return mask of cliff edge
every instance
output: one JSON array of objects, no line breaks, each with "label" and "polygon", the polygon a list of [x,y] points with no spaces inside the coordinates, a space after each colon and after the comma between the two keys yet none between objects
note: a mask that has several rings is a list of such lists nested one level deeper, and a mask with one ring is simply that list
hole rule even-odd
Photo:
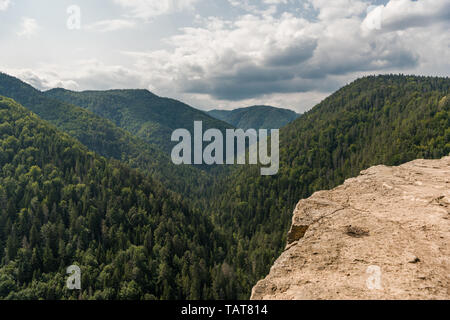
[{"label": "cliff edge", "polygon": [[286,248],[271,268],[269,275],[254,286],[251,298],[255,300],[264,299],[450,299],[450,156],[439,160],[416,160],[397,167],[376,166],[362,172],[360,176],[348,180],[342,185],[330,191],[315,192],[310,198],[302,200],[296,206]]}]

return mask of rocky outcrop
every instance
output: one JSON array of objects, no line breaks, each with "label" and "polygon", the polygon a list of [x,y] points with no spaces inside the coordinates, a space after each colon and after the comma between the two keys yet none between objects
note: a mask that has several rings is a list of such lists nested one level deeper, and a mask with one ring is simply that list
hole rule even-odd
[{"label": "rocky outcrop", "polygon": [[450,299],[450,156],[439,160],[418,160],[396,167],[376,166],[362,172],[360,176],[348,180],[342,185],[330,191],[317,192],[307,199],[301,200],[296,207],[286,249],[273,265],[269,274],[264,280],[259,281],[252,291],[251,299]]}]

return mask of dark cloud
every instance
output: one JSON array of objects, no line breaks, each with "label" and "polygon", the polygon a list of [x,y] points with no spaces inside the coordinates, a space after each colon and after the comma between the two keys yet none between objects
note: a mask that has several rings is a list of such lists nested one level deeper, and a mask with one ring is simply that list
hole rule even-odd
[{"label": "dark cloud", "polygon": [[272,66],[292,66],[300,64],[305,61],[309,59],[314,55],[314,51],[317,47],[318,43],[317,39],[305,39],[307,40],[300,42],[302,43],[295,44],[283,50],[275,51],[266,58],[267,65]]},{"label": "dark cloud", "polygon": [[[348,56],[345,51],[331,59],[322,58],[312,62],[308,60],[294,66],[278,65],[260,65],[250,62],[237,64],[232,71],[224,72],[219,75],[193,81],[184,80],[181,86],[186,93],[208,94],[217,99],[234,101],[238,100],[254,98],[269,94],[280,93],[309,92],[308,91],[328,92],[339,87],[338,82],[330,80],[330,76],[341,76],[356,72],[379,71],[390,69],[402,69],[416,66],[418,62],[418,56],[400,46],[379,41],[368,45],[366,49],[357,48],[353,51],[349,49]],[[278,57],[284,56],[282,52]]]},{"label": "dark cloud", "polygon": [[338,58],[320,63],[316,65],[305,65],[303,69],[300,72],[303,77],[308,78],[323,78],[332,75],[344,75],[356,72],[378,71],[381,72],[384,70],[395,69],[403,69],[418,66],[419,56],[410,51],[403,49],[386,47],[378,52],[374,48],[372,52],[368,52],[366,55],[361,54],[350,56],[346,59],[338,59]]},{"label": "dark cloud", "polygon": [[235,101],[252,98],[268,94],[277,93],[295,93],[313,91],[329,92],[340,87],[337,81],[329,79],[305,79],[301,78],[283,79],[279,76],[277,80],[267,81],[246,81],[241,78],[228,78],[220,77],[222,78],[194,81],[187,83],[188,88],[187,93],[201,93],[208,94],[219,100],[226,100]]}]

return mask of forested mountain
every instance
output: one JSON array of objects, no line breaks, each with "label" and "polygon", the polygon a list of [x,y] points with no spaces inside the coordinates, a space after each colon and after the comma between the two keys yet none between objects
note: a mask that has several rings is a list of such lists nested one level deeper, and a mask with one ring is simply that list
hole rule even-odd
[{"label": "forested mountain", "polygon": [[[166,190],[160,183],[115,161],[109,161],[89,151],[77,141],[48,124],[12,100],[0,96],[0,249],[0,299],[60,299],[64,298],[129,299],[191,299],[212,298],[211,276],[214,272],[214,265],[223,258],[225,248],[218,245],[221,238],[214,230],[209,219],[198,211],[191,210],[181,197]],[[80,265],[82,272],[82,291],[69,291],[65,286],[66,268],[73,264]]]},{"label": "forested mountain", "polygon": [[362,78],[339,90],[301,117],[280,130],[280,172],[274,176],[261,176],[258,167],[242,167],[216,185],[217,196],[210,202],[215,224],[227,234],[233,234],[232,247],[227,253],[227,263],[231,265],[237,277],[236,289],[239,297],[248,297],[252,287],[257,281],[265,276],[285,245],[285,239],[295,205],[300,199],[308,197],[315,191],[332,188],[340,184],[347,178],[358,175],[361,170],[377,164],[396,165],[418,158],[439,158],[450,153],[450,78],[443,78],[388,75]]},{"label": "forested mountain", "polygon": [[175,144],[171,142],[171,135],[173,131],[179,128],[183,128],[193,132],[193,127],[194,121],[203,121],[204,130],[211,128],[223,130],[233,127],[225,123],[210,116],[203,112],[176,100],[157,96],[147,90],[122,90],[92,91],[76,92],[63,89],[53,89],[45,92],[46,96],[82,107],[87,109],[102,117],[106,118],[112,121],[118,126],[141,138],[145,141],[159,146],[162,149],[169,153]]},{"label": "forested mountain", "polygon": [[169,156],[157,146],[150,144],[120,128],[109,120],[101,117],[83,108],[46,97],[43,93],[18,79],[0,72],[0,95],[10,97],[35,113],[41,118],[53,124],[59,129],[77,139],[91,150],[103,156],[123,161],[132,167],[141,169],[162,181],[171,189],[184,194],[190,194],[195,193],[193,186],[197,186],[207,180],[207,176],[201,171],[191,167],[173,165]]},{"label": "forested mountain", "polygon": [[[273,262],[283,248],[293,209],[298,200],[309,196],[315,191],[334,187],[368,167],[378,164],[396,165],[417,158],[438,158],[450,153],[450,79],[444,78],[386,75],[362,78],[339,90],[311,110],[280,130],[280,172],[274,176],[261,176],[258,166],[232,166],[206,183],[200,175],[185,182],[195,195],[190,202],[170,192],[153,178],[132,170],[119,162],[104,159],[90,152],[78,142],[57,130],[8,99],[2,99],[0,106],[1,169],[0,174],[0,247],[6,249],[1,251],[0,298],[40,297],[46,298],[77,297],[64,289],[65,266],[76,263],[82,267],[84,288],[81,294],[82,298],[207,298],[222,299],[248,298],[253,285],[266,275]],[[83,109],[49,100],[44,103],[39,91],[27,93],[11,85],[16,89],[9,92],[27,103],[26,107],[40,113],[58,127],[68,132],[83,118],[88,122],[105,121],[109,128],[119,128]],[[82,141],[82,130],[77,129],[71,134],[95,151],[94,137]],[[5,89],[5,81],[0,81],[0,93]],[[108,140],[114,147],[114,136],[107,135]],[[74,109],[73,117],[63,114]],[[54,102],[54,115],[48,101]],[[97,126],[89,124],[84,130]],[[171,177],[178,177],[174,170]]]},{"label": "forested mountain", "polygon": [[214,110],[208,111],[208,114],[213,117],[228,123],[237,128],[247,129],[251,128],[256,129],[278,129],[293,121],[299,117],[300,115],[291,110],[272,107],[270,106],[251,106],[251,107],[235,109],[230,111],[228,110]]}]

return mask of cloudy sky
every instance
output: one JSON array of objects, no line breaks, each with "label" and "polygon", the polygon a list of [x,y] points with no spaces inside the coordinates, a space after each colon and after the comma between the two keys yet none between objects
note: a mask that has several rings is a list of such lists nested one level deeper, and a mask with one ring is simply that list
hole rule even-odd
[{"label": "cloudy sky", "polygon": [[14,75],[43,90],[55,87],[63,87],[74,90],[122,88],[146,88],[159,95],[176,98],[202,109],[222,108],[227,109],[257,104],[267,104],[303,112],[340,87],[363,75],[386,73],[397,73],[450,76],[450,0],[181,0],[0,0],[0,71]]}]

